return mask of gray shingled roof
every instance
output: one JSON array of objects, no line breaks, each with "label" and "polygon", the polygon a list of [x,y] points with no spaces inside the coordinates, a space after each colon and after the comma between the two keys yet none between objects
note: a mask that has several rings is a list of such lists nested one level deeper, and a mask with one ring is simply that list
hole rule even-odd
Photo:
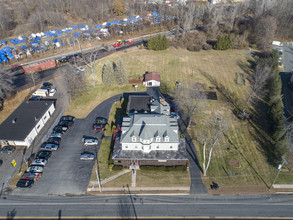
[{"label": "gray shingled roof", "polygon": [[[42,100],[38,101],[25,101],[20,105],[18,107],[0,126],[0,140],[10,140],[23,141],[37,124],[41,118],[49,108],[51,104],[55,102],[54,100]],[[15,123],[12,122],[14,119]],[[37,119],[36,121],[35,116]]]},{"label": "gray shingled roof", "polygon": [[[148,140],[157,136],[164,137],[167,135],[169,138],[169,142],[179,142],[179,136],[178,125],[176,119],[172,116],[163,115],[159,114],[153,114],[148,113],[144,114],[134,114],[124,118],[122,124],[122,131],[126,131],[121,135],[121,143],[127,143],[132,142],[131,137],[134,135],[139,143],[141,137],[144,140]],[[164,142],[163,138],[161,138],[161,142]],[[128,122],[130,117],[130,124]]]}]

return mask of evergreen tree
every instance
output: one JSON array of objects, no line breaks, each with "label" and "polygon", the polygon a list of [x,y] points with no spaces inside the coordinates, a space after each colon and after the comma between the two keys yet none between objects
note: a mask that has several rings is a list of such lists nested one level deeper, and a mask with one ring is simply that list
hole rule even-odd
[{"label": "evergreen tree", "polygon": [[121,57],[119,57],[117,64],[116,66],[115,64],[115,68],[114,70],[116,78],[117,83],[121,85],[125,85],[128,81],[128,76],[126,70],[124,66],[124,63]]},{"label": "evergreen tree", "polygon": [[166,39],[166,35],[164,35],[163,38],[163,48],[164,50],[168,48],[169,47],[167,37]]},{"label": "evergreen tree", "polygon": [[108,60],[104,65],[102,71],[102,79],[103,83],[110,86],[116,83],[114,73],[113,66]]},{"label": "evergreen tree", "polygon": [[215,47],[215,49],[219,50],[223,50],[232,49],[232,41],[231,36],[220,36],[217,41]]}]

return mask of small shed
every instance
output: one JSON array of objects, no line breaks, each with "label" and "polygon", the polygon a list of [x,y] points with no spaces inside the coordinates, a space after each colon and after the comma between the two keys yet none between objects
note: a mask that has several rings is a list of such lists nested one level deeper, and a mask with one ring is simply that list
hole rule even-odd
[{"label": "small shed", "polygon": [[160,75],[156,72],[149,72],[144,75],[143,85],[147,86],[148,87],[159,87],[160,85]]}]

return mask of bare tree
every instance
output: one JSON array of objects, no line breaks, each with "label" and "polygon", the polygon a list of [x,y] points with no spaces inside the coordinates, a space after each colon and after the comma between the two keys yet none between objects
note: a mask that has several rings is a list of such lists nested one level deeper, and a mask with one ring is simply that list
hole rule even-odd
[{"label": "bare tree", "polygon": [[93,87],[94,87],[95,89],[96,85],[94,74],[95,73],[94,70],[94,65],[96,60],[97,54],[96,52],[91,52],[90,55],[86,56],[84,56],[84,59],[83,59],[86,64],[90,69],[92,78]]},{"label": "bare tree", "polygon": [[[203,165],[202,163],[203,170],[203,175],[206,176],[208,168],[209,168],[212,157],[213,152],[215,148],[223,138],[225,133],[227,132],[228,126],[227,120],[224,120],[219,117],[212,117],[206,121],[204,126],[202,126],[198,134],[197,138],[200,143],[203,144]],[[206,157],[206,152],[208,152],[208,157]]]},{"label": "bare tree", "polygon": [[269,51],[271,48],[271,44],[274,38],[277,27],[277,23],[275,18],[271,16],[266,16],[268,17],[262,17],[257,20],[255,27],[255,40],[258,47],[260,49],[264,51]]},{"label": "bare tree", "polygon": [[192,88],[191,85],[186,85],[178,84],[176,89],[175,90],[173,95],[177,104],[178,104],[183,111],[181,115],[184,120],[185,120],[186,126],[188,128],[189,128],[195,111],[203,102],[206,97],[205,93],[198,93],[196,92],[197,88]]},{"label": "bare tree", "polygon": [[70,64],[68,64],[59,69],[58,67],[57,71],[62,74],[64,82],[64,86],[67,92],[69,99],[71,100],[81,94],[82,92],[85,88],[85,79],[84,75],[81,74],[83,73],[77,73],[75,67]]},{"label": "bare tree", "polygon": [[3,106],[3,103],[8,94],[12,91],[13,87],[13,81],[9,71],[4,71],[2,68],[0,71],[0,110]]},{"label": "bare tree", "polygon": [[37,73],[33,73],[29,74],[29,75],[32,81],[34,86],[36,86],[36,82],[40,77],[41,76]]},{"label": "bare tree", "polygon": [[248,105],[250,101],[254,94],[261,96],[262,95],[266,93],[267,91],[265,88],[265,86],[270,78],[272,77],[273,67],[271,61],[271,59],[259,59],[256,66],[253,75],[252,73],[251,86],[251,90],[247,98],[244,106],[243,111],[244,112]]}]

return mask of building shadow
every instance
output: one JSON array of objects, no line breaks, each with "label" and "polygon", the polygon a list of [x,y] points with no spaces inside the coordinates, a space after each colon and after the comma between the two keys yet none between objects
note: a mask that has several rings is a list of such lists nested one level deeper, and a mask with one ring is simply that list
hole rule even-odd
[{"label": "building shadow", "polygon": [[16,215],[17,211],[16,212],[15,207],[12,211],[8,211],[7,214],[7,218],[6,219],[12,220],[12,218],[13,220]]}]

